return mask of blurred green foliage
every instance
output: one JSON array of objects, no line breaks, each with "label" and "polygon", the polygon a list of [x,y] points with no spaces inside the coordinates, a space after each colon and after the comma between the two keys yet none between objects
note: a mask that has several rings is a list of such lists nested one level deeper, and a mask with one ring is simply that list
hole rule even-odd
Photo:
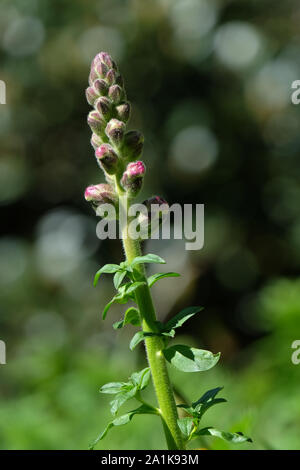
[{"label": "blurred green foliage", "polygon": [[[299,6],[297,1],[273,2],[269,0],[72,0],[0,0],[0,79],[6,81],[7,105],[0,105],[0,201],[2,217],[0,247],[0,337],[7,343],[7,364],[0,367],[0,449],[85,449],[109,421],[108,400],[97,393],[105,381],[126,380],[133,371],[145,366],[142,348],[132,354],[127,347],[133,330],[114,332],[110,325],[123,316],[120,306],[113,307],[105,324],[100,321],[101,308],[114,292],[108,279],[103,278],[96,289],[92,286],[93,276],[103,262],[119,262],[123,256],[119,241],[100,242],[95,235],[97,219],[82,197],[86,185],[101,182],[102,175],[95,165],[86,118],[89,108],[84,95],[91,58],[102,49],[112,54],[119,63],[133,107],[132,128],[139,128],[145,135],[144,159],[148,170],[143,196],[159,193],[171,203],[205,203],[205,248],[199,252],[185,252],[183,241],[148,241],[144,249],[167,258],[167,270],[181,272],[182,278],[163,280],[152,288],[160,320],[166,319],[187,305],[203,305],[206,309],[182,331],[197,346],[223,352],[220,364],[209,373],[190,375],[182,388],[183,374],[171,371],[177,387],[189,400],[196,400],[206,389],[224,385],[223,395],[229,402],[208,412],[205,425],[215,422],[220,429],[240,430],[253,438],[254,444],[244,444],[240,448],[299,449],[300,404],[297,398],[300,367],[291,363],[292,342],[300,338],[299,323],[300,131],[299,109],[290,102],[291,82],[300,78],[299,40]],[[136,417],[130,428],[114,430],[103,445],[110,449],[164,448],[163,434],[155,417]],[[211,448],[231,448],[217,439],[206,439],[198,445]],[[143,434],[143,421],[149,422],[147,436]]]}]

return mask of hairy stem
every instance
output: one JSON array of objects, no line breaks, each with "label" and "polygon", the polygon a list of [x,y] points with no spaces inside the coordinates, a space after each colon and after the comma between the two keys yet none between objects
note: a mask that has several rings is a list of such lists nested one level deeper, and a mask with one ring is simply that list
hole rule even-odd
[{"label": "hairy stem", "polygon": [[[177,423],[178,415],[174,396],[168,373],[165,359],[162,350],[164,347],[163,340],[158,336],[145,337],[145,345],[148,361],[150,367],[155,390],[159,406],[168,448],[172,450],[184,449],[184,446],[181,433]],[[157,333],[156,317],[149,286],[145,283],[136,290],[136,300],[140,313],[142,321],[142,330],[145,332]],[[141,255],[140,243],[132,239],[128,236],[128,226],[123,228],[123,244],[126,257],[130,263],[136,257]],[[139,265],[138,268],[146,283],[146,277],[144,265]]]}]

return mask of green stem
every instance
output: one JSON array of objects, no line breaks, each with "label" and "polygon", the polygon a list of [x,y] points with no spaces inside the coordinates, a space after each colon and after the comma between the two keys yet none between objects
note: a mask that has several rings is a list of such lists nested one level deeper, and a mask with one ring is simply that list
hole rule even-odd
[{"label": "green stem", "polygon": [[[184,449],[184,446],[181,433],[177,423],[178,415],[174,396],[167,369],[166,361],[162,352],[164,345],[163,340],[157,336],[145,337],[145,345],[148,361],[150,367],[155,390],[160,410],[161,417],[168,447],[170,450]],[[136,291],[136,300],[140,313],[142,321],[142,330],[145,332],[157,333],[156,318],[155,312],[149,287],[146,282],[146,277],[144,265],[138,265],[139,272],[143,277],[145,281],[145,285],[140,286]],[[128,236],[128,228],[126,224],[123,230],[123,244],[126,257],[130,263],[136,257],[141,255],[140,243],[132,239]]]}]

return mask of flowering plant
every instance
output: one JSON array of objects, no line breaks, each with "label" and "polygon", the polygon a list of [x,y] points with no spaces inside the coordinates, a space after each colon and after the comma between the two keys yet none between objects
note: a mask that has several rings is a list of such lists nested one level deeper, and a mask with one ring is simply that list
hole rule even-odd
[{"label": "flowering plant", "polygon": [[[201,418],[212,406],[227,401],[223,398],[217,398],[221,386],[208,391],[191,404],[182,403],[176,404],[167,368],[167,363],[184,372],[201,372],[213,368],[219,360],[220,354],[179,344],[168,346],[169,339],[174,337],[177,329],[203,309],[198,306],[187,307],[165,324],[158,321],[156,315],[150,291],[153,284],[165,277],[177,277],[178,273],[170,272],[158,273],[146,278],[145,263],[166,263],[163,259],[154,254],[142,255],[140,241],[132,237],[127,224],[122,228],[122,240],[126,259],[119,264],[106,264],[95,274],[94,285],[98,283],[100,277],[103,273],[112,274],[116,294],[103,310],[103,320],[114,303],[123,304],[132,301],[137,305],[127,309],[122,320],[113,325],[114,329],[124,328],[128,323],[139,328],[129,344],[132,351],[143,340],[145,346],[149,367],[137,372],[132,373],[127,382],[116,382],[104,384],[99,392],[114,395],[111,405],[111,411],[114,418],[91,445],[91,449],[103,439],[112,427],[127,424],[135,415],[146,414],[154,414],[161,418],[168,449],[185,449],[189,441],[200,436],[216,436],[235,443],[251,440],[241,433],[232,433],[220,431],[212,427],[201,427]],[[141,190],[146,171],[145,165],[141,160],[144,139],[141,133],[135,130],[127,130],[131,107],[127,100],[123,80],[115,63],[107,53],[101,52],[92,61],[86,97],[89,103],[95,109],[88,114],[88,123],[92,131],[91,143],[95,150],[96,160],[105,174],[106,182],[90,186],[85,190],[85,199],[93,204],[96,211],[105,204],[112,204],[116,210],[116,218],[122,213],[128,214],[132,202]],[[152,208],[156,205],[156,215],[167,210],[167,203],[157,195],[143,202],[147,209],[146,215],[140,221],[142,233],[148,233],[153,213]],[[158,407],[143,401],[142,392],[150,382],[151,377],[157,397]],[[115,417],[123,404],[132,399],[139,401],[139,406],[120,416]],[[186,417],[178,418],[178,407],[182,409]]]}]

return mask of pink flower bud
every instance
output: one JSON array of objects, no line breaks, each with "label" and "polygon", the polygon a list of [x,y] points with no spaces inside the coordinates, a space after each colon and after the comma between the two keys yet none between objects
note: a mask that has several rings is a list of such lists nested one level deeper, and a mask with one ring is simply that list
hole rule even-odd
[{"label": "pink flower bud", "polygon": [[122,98],[123,92],[122,88],[118,85],[113,85],[109,88],[108,95],[109,97],[114,104],[118,104]]},{"label": "pink flower bud", "polygon": [[136,196],[142,187],[143,179],[146,169],[145,165],[142,161],[133,162],[128,164],[126,170],[123,174],[121,181],[121,184],[126,191],[132,196]]},{"label": "pink flower bud", "polygon": [[98,94],[99,95],[104,96],[102,95],[107,95],[108,90],[108,86],[105,80],[97,78],[94,82],[93,85],[93,87]]},{"label": "pink flower bud", "polygon": [[133,178],[137,177],[144,176],[146,169],[144,164],[142,161],[138,161],[136,162],[128,163],[126,172],[127,171],[129,178]]},{"label": "pink flower bud", "polygon": [[95,151],[98,147],[100,147],[103,142],[101,138],[97,134],[93,133],[91,139],[91,144],[93,147]]},{"label": "pink flower bud", "polygon": [[118,166],[118,157],[114,150],[113,149],[109,144],[102,144],[101,146],[96,149],[95,155],[104,171],[109,174],[114,174],[117,172]]},{"label": "pink flower bud", "polygon": [[104,184],[103,183],[96,185],[92,185],[86,188],[84,196],[87,201],[92,202],[96,205],[98,206],[99,204],[110,203],[115,205],[117,202],[117,196],[113,188],[110,184]]},{"label": "pink flower bud", "polygon": [[86,90],[86,96],[88,103],[92,106],[93,106],[95,102],[99,95],[98,94],[95,90],[94,87],[88,87]]},{"label": "pink flower bud", "polygon": [[116,70],[112,69],[111,69],[107,72],[106,76],[106,80],[109,86],[114,85],[112,84],[116,83],[117,78],[117,74]]},{"label": "pink flower bud", "polygon": [[98,79],[98,76],[96,72],[95,68],[92,67],[90,71],[89,78],[89,85],[92,86],[93,86],[94,82]]},{"label": "pink flower bud", "polygon": [[106,134],[114,145],[119,146],[122,142],[125,130],[125,125],[123,122],[116,119],[111,119],[107,125],[105,131]]},{"label": "pink flower bud", "polygon": [[99,78],[103,79],[105,78],[108,71],[108,67],[102,62],[98,62],[94,67],[94,69]]},{"label": "pink flower bud", "polygon": [[93,132],[94,132],[99,135],[103,135],[104,133],[106,122],[100,114],[96,111],[91,111],[88,116],[88,123]]},{"label": "pink flower bud", "polygon": [[98,98],[95,104],[95,108],[101,116],[103,116],[105,120],[106,119],[110,116],[111,112],[111,102],[107,97],[101,96],[102,97]]},{"label": "pink flower bud", "polygon": [[117,117],[122,121],[126,123],[129,119],[130,116],[131,106],[129,102],[128,102],[120,104],[116,107]]},{"label": "pink flower bud", "polygon": [[105,52],[100,52],[98,55],[100,61],[107,65],[107,67],[112,68],[115,66],[114,62],[109,54]]}]

